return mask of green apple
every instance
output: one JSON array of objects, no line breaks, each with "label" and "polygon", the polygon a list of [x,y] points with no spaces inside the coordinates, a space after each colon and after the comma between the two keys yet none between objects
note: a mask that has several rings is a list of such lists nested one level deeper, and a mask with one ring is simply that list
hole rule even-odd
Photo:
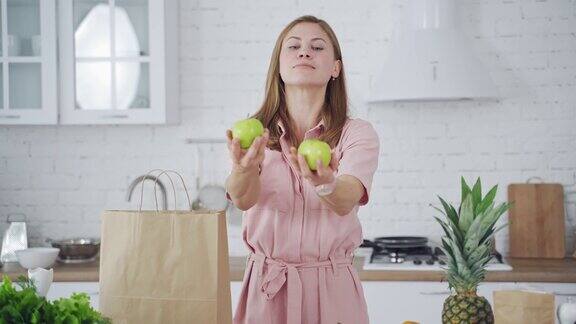
[{"label": "green apple", "polygon": [[257,119],[252,118],[237,121],[234,125],[232,131],[233,138],[238,138],[240,141],[240,146],[244,149],[248,149],[256,137],[261,136],[264,132],[264,128],[261,122]]},{"label": "green apple", "polygon": [[331,158],[331,149],[329,145],[325,142],[320,140],[314,139],[309,139],[303,141],[298,148],[298,153],[304,156],[308,165],[311,170],[315,171],[317,168],[317,160],[321,160],[324,166],[328,166],[330,162]]}]

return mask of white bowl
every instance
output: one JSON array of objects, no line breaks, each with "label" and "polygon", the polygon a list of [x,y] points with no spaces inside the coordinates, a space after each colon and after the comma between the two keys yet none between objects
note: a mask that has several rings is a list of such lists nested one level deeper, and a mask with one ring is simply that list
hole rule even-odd
[{"label": "white bowl", "polygon": [[48,268],[52,266],[56,260],[60,249],[56,248],[46,247],[38,247],[34,248],[31,248],[20,250],[15,251],[18,261],[22,267],[26,269],[41,268]]}]

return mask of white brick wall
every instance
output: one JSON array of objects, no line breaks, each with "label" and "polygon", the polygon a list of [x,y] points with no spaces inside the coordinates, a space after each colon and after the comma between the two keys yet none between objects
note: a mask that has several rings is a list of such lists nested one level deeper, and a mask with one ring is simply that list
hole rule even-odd
[{"label": "white brick wall", "polygon": [[[257,109],[262,99],[266,71],[275,38],[285,24],[302,14],[313,14],[325,19],[332,25],[341,42],[354,115],[370,120],[379,132],[381,143],[380,167],[375,177],[370,204],[361,209],[360,215],[366,237],[407,234],[439,237],[440,229],[431,217],[436,214],[429,204],[438,204],[436,194],[456,203],[459,196],[459,176],[471,181],[481,176],[486,187],[499,184],[498,200],[506,200],[506,185],[536,176],[565,185],[568,247],[571,252],[576,218],[576,2],[572,0],[541,0],[461,1],[461,24],[475,50],[490,71],[504,98],[499,102],[418,103],[365,105],[364,99],[405,11],[405,2],[400,0],[351,2],[347,1],[224,1],[180,0],[180,65],[182,124],[175,126],[77,126],[0,127],[0,219],[17,211],[27,215],[32,244],[40,244],[45,237],[58,238],[74,235],[99,235],[99,215],[106,208],[136,208],[139,195],[135,192],[130,203],[123,201],[131,180],[151,168],[173,168],[183,173],[194,196],[198,145],[185,144],[185,138],[220,138],[232,123]],[[224,144],[202,144],[204,174],[216,174],[212,179],[203,177],[202,182],[217,181],[223,183],[229,166]],[[231,254],[245,254],[238,225],[229,227]],[[144,208],[153,208],[151,184],[147,183]],[[505,229],[498,237],[499,250],[507,252],[507,233]],[[179,208],[185,196],[179,190]]]}]

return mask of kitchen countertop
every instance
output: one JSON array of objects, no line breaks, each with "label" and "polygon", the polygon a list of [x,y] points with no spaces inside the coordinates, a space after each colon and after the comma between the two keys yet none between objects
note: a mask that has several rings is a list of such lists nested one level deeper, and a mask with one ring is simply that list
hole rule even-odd
[{"label": "kitchen countertop", "polygon": [[[485,282],[549,282],[576,283],[576,259],[509,259],[505,260],[515,269],[511,271],[488,271]],[[362,270],[363,257],[356,257],[354,265],[359,271],[359,276],[362,281],[444,281],[444,273],[440,271],[418,271]],[[85,264],[68,264],[56,263],[54,267],[54,282],[98,282],[98,261]],[[246,257],[234,256],[230,258],[231,281],[242,281]],[[0,270],[0,276],[7,274],[13,280],[27,272],[16,263],[6,263]]]}]

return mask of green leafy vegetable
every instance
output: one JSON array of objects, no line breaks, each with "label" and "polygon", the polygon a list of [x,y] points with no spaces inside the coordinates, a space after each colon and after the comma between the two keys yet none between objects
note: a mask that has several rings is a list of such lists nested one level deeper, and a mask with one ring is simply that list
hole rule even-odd
[{"label": "green leafy vegetable", "polygon": [[84,293],[75,293],[69,298],[61,298],[52,302],[48,301],[43,297],[38,296],[33,282],[23,276],[19,276],[17,284],[19,289],[13,286],[11,281],[8,276],[4,276],[2,284],[0,287],[0,324],[36,324],[43,323],[66,324],[108,324],[112,322],[104,317],[90,306],[90,300],[88,295]]}]

